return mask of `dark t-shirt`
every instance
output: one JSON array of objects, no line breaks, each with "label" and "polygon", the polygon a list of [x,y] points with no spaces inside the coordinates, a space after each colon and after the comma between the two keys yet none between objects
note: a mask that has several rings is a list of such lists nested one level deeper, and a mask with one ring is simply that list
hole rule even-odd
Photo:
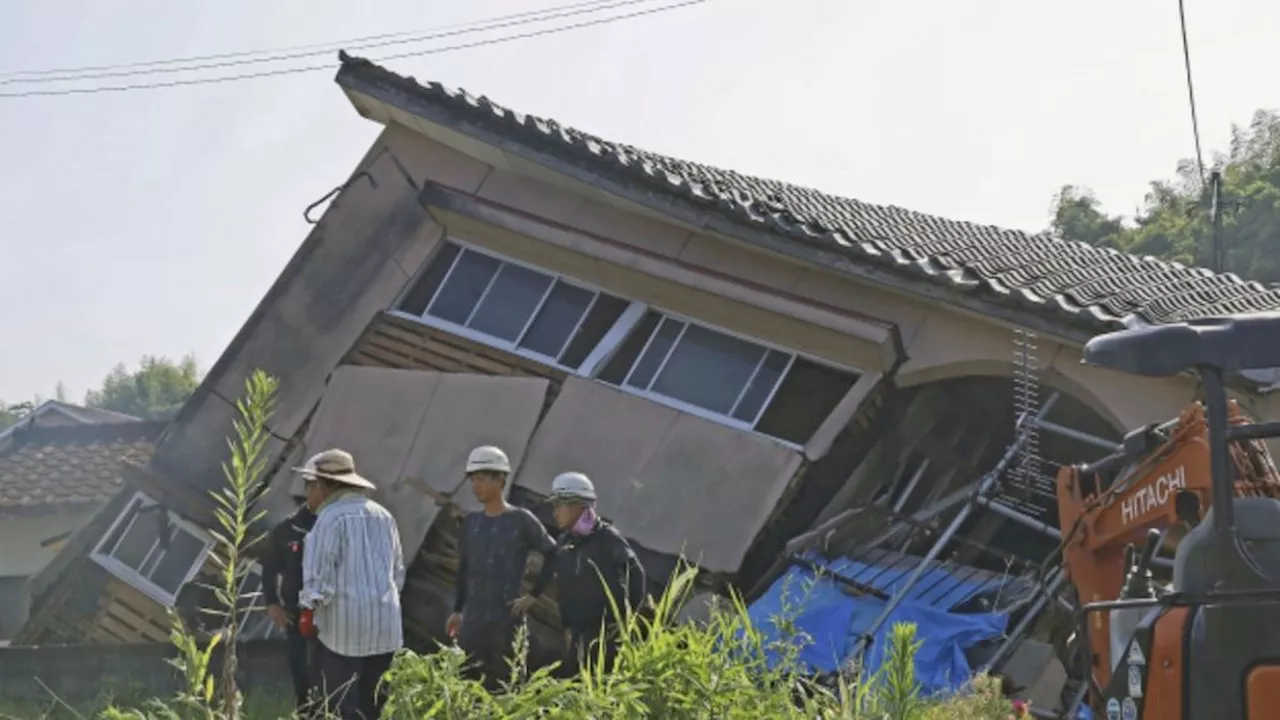
[{"label": "dark t-shirt", "polygon": [[315,524],[316,515],[304,504],[292,515],[273,528],[268,538],[265,556],[262,563],[263,592],[266,605],[280,604],[291,612],[297,612],[299,595],[303,581],[302,558],[305,537]]},{"label": "dark t-shirt", "polygon": [[461,558],[455,611],[463,613],[463,624],[473,627],[487,625],[498,621],[513,622],[509,604],[519,597],[529,552],[534,551],[547,555],[553,551],[555,543],[539,520],[528,509],[513,507],[498,516],[490,516],[481,511],[472,512],[464,518],[460,550]]}]

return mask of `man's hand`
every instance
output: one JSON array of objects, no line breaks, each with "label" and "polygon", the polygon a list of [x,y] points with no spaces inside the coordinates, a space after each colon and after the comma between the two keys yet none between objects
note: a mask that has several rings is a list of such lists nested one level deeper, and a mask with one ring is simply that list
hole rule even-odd
[{"label": "man's hand", "polygon": [[267,605],[266,611],[270,619],[279,629],[284,630],[291,624],[292,620],[290,615],[280,604]]},{"label": "man's hand", "polygon": [[450,615],[446,623],[446,631],[450,638],[456,638],[460,629],[463,617],[461,613],[454,612]]},{"label": "man's hand", "polygon": [[537,602],[537,598],[529,595],[524,595],[512,601],[510,605],[513,616],[518,617],[524,616]]},{"label": "man's hand", "polygon": [[310,638],[314,636],[316,631],[314,620],[313,610],[309,609],[302,609],[300,615],[298,623],[299,633],[304,637]]}]

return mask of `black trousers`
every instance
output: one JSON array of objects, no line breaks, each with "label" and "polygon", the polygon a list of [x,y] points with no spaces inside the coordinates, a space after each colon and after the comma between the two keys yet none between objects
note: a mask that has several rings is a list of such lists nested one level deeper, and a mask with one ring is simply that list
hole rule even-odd
[{"label": "black trousers", "polygon": [[600,627],[591,630],[567,629],[568,636],[571,670],[575,673],[585,666],[589,664],[594,666],[600,662],[600,654],[602,644],[604,652],[604,666],[606,670],[611,666],[617,650],[618,642],[618,634],[616,628],[607,627],[602,635]]},{"label": "black trousers", "polygon": [[291,624],[287,630],[287,654],[291,678],[295,692],[296,706],[299,711],[299,715],[304,717],[310,692],[314,679],[311,666],[312,642],[301,634],[295,625]]},{"label": "black trousers", "polygon": [[510,677],[511,663],[515,658],[514,644],[519,623],[500,621],[480,625],[467,623],[464,616],[463,626],[459,629],[458,644],[469,658],[469,673],[472,678],[480,680],[489,691],[495,691],[500,688],[500,683]]},{"label": "black trousers", "polygon": [[313,703],[344,720],[378,720],[385,705],[386,695],[378,690],[378,683],[391,665],[393,653],[362,657],[343,656],[332,651],[320,642],[315,642],[318,698]]}]

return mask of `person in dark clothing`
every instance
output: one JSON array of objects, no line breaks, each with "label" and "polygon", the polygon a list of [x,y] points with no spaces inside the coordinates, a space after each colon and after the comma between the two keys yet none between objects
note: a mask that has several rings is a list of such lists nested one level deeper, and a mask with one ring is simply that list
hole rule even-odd
[{"label": "person in dark clothing", "polygon": [[557,600],[572,662],[581,667],[587,660],[596,658],[598,640],[603,642],[606,667],[611,663],[617,644],[618,621],[640,607],[645,599],[645,572],[629,543],[611,524],[599,518],[595,510],[596,492],[588,477],[581,473],[571,472],[558,475],[553,482],[551,495],[556,521],[562,532],[553,555],[544,563],[542,571],[530,594],[519,599],[515,605],[517,612],[526,612],[553,578],[558,581]]},{"label": "person in dark clothing", "polygon": [[498,447],[484,446],[472,451],[465,469],[475,496],[484,509],[470,513],[464,518],[460,549],[460,562],[454,611],[447,623],[447,631],[470,658],[472,675],[478,674],[490,690],[496,689],[501,681],[509,676],[510,664],[514,659],[514,641],[524,616],[513,607],[520,595],[529,552],[534,551],[547,555],[554,550],[554,541],[538,519],[529,510],[507,504],[504,488],[511,469],[507,456]]},{"label": "person in dark clothing", "polygon": [[316,483],[307,483],[301,488],[295,489],[294,499],[300,503],[298,509],[273,528],[268,536],[262,564],[263,576],[263,593],[267,613],[276,626],[286,633],[288,644],[288,657],[299,715],[305,717],[313,678],[309,660],[311,652],[309,639],[303,635],[298,626],[299,610],[298,601],[303,582],[302,558],[304,538],[316,522],[315,507],[320,500],[313,487]]}]

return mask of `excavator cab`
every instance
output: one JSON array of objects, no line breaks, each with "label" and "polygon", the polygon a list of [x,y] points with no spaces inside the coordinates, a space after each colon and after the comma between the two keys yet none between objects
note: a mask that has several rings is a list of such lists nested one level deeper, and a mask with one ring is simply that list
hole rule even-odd
[{"label": "excavator cab", "polygon": [[[1153,597],[1086,604],[1080,626],[1087,632],[1089,613],[1121,610],[1138,612],[1139,618],[1106,686],[1094,689],[1095,707],[1109,720],[1260,720],[1280,717],[1280,501],[1272,497],[1236,497],[1229,448],[1232,441],[1280,437],[1280,423],[1231,423],[1226,390],[1227,375],[1244,370],[1280,367],[1280,313],[1261,313],[1131,329],[1098,336],[1085,346],[1083,362],[1139,376],[1167,377],[1191,370],[1201,377],[1208,430],[1212,506],[1184,537],[1175,551],[1172,588]],[[1144,573],[1154,554],[1155,535],[1128,573]],[[1182,500],[1187,519],[1200,517],[1199,501]]]}]

